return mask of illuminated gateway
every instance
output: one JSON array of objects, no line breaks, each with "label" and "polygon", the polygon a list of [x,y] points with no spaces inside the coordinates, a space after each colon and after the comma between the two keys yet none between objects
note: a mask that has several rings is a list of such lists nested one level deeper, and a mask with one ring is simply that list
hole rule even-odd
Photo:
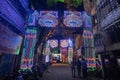
[{"label": "illuminated gateway", "polygon": [[[44,56],[47,56],[47,58],[51,57],[51,55],[54,60],[58,59],[62,62],[64,63],[68,63],[71,62],[72,58],[75,57],[84,56],[87,60],[91,62],[92,63],[88,63],[88,66],[91,67],[95,67],[95,63],[94,54],[95,54],[94,50],[94,46],[93,35],[91,30],[92,26],[91,19],[90,14],[89,16],[86,12],[68,11],[64,11],[64,16],[63,14],[62,19],[63,19],[61,23],[59,20],[61,17],[57,16],[59,15],[59,12],[57,11],[39,11],[35,10],[32,14],[29,14],[28,22],[28,26],[26,30],[25,41],[24,43],[26,48],[23,49],[23,53],[22,57],[21,66],[22,69],[29,68],[33,65],[34,61],[34,49],[36,42],[36,38],[38,30],[37,28],[53,29],[53,31],[51,32],[49,32],[48,36],[53,33],[58,29],[58,31],[61,31],[58,28],[61,28],[61,30],[62,31],[63,28],[67,28],[70,29],[75,28],[73,29],[78,29],[78,33],[74,35],[76,36],[75,44],[73,38],[56,39],[52,39],[46,38],[46,45],[44,48],[43,52]],[[61,33],[61,35],[66,32],[64,32],[59,32],[60,35]],[[39,47],[38,49],[38,53],[40,52]],[[83,52],[82,47],[84,47],[84,51]],[[80,28],[83,32],[79,31]],[[81,42],[83,43],[85,44],[81,44]],[[46,59],[47,61],[50,59]],[[33,49],[32,50],[32,51],[29,50]],[[73,53],[76,52],[78,53]],[[62,27],[61,25],[62,23]],[[57,34],[56,35],[57,37]],[[82,37],[79,37],[80,36]]]}]

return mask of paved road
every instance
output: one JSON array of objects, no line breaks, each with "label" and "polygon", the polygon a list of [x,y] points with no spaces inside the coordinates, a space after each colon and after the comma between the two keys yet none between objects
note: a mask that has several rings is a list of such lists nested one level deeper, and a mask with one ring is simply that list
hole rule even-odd
[{"label": "paved road", "polygon": [[71,70],[70,66],[66,64],[55,64],[50,67],[50,72],[49,70],[44,73],[43,78],[42,80],[80,80],[80,78],[76,78],[78,77],[74,78],[72,77]]}]

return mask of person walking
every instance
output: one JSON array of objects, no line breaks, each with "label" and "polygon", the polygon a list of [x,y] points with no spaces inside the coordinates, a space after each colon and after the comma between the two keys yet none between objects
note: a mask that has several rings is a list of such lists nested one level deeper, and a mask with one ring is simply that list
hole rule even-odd
[{"label": "person walking", "polygon": [[79,57],[77,61],[77,69],[78,77],[81,77],[81,58]]},{"label": "person walking", "polygon": [[87,61],[83,58],[81,63],[82,69],[82,74],[84,79],[88,78],[87,77]]},{"label": "person walking", "polygon": [[74,58],[71,62],[71,65],[72,77],[76,77],[75,76],[76,68],[75,70],[76,62]]}]

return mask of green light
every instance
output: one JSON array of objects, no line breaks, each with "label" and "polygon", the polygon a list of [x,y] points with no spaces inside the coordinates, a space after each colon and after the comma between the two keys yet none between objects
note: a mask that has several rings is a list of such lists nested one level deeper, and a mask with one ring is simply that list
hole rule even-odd
[{"label": "green light", "polygon": [[88,71],[95,71],[96,69],[96,67],[90,67],[89,66]]},{"label": "green light", "polygon": [[60,2],[64,2],[66,0],[54,0],[55,3],[59,1]]},{"label": "green light", "polygon": [[[71,0],[67,3],[71,5],[69,6],[72,6],[76,7],[76,8],[82,4],[82,0]],[[60,2],[64,3],[66,1],[64,0],[47,0],[47,4],[48,6],[52,6],[56,4],[58,2]]]},{"label": "green light", "polygon": [[18,40],[18,45],[15,52],[17,55],[19,54],[20,50],[22,43],[21,45],[22,41],[22,37],[21,36],[19,42]]},{"label": "green light", "polygon": [[47,4],[48,6],[52,6],[56,4],[58,2],[63,2],[63,4],[65,0],[47,0]]},{"label": "green light", "polygon": [[16,53],[18,55],[20,51],[20,44],[17,48]]},{"label": "green light", "polygon": [[82,0],[71,0],[70,3],[71,6],[77,7],[81,5],[82,4]]}]

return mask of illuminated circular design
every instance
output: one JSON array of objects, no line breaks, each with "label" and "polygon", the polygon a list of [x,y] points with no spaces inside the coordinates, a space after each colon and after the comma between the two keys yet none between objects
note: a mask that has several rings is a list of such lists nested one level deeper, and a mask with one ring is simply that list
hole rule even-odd
[{"label": "illuminated circular design", "polygon": [[38,24],[41,26],[50,27],[54,27],[58,25],[58,20],[54,17],[56,16],[49,14],[45,14],[47,15],[43,15],[38,21]]},{"label": "illuminated circular design", "polygon": [[66,18],[64,20],[64,25],[66,25],[68,27],[80,27],[82,25],[82,21],[79,16],[73,14],[66,16]]},{"label": "illuminated circular design", "polygon": [[68,47],[69,43],[68,45],[68,40],[61,40],[60,46],[64,48],[64,47]]},{"label": "illuminated circular design", "polygon": [[57,47],[58,47],[58,40],[50,40],[50,47],[54,48]]}]

